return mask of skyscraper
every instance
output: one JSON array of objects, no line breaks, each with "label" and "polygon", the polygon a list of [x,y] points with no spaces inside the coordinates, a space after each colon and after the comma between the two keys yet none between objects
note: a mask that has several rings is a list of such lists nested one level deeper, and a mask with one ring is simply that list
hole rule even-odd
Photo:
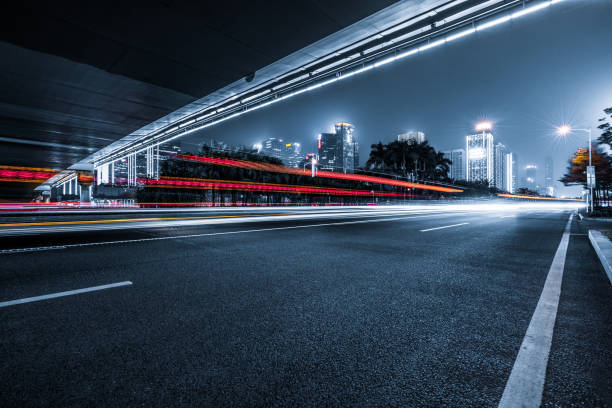
[{"label": "skyscraper", "polygon": [[423,132],[417,131],[411,131],[409,132],[397,135],[397,140],[400,141],[412,142],[417,143],[423,143],[425,140],[425,135]]},{"label": "skyscraper", "polygon": [[536,180],[537,170],[537,166],[532,164],[531,165],[527,165],[525,168],[525,174],[526,186],[529,190],[533,191],[537,191],[537,184]]},{"label": "skyscraper", "polygon": [[553,173],[554,171],[552,158],[549,156],[545,158],[544,176],[545,174],[544,182],[545,194],[550,196],[554,196],[554,186]]},{"label": "skyscraper", "polygon": [[496,143],[494,149],[494,178],[493,185],[501,190],[509,191],[506,188],[507,182],[506,178],[507,170],[507,162],[506,164],[507,155],[509,152],[505,145],[501,143]]},{"label": "skyscraper", "polygon": [[301,159],[301,145],[298,143],[288,143],[280,139],[271,137],[264,141],[261,145],[260,153],[277,158],[283,162],[287,167],[297,167]]},{"label": "skyscraper", "polygon": [[516,189],[516,168],[515,155],[512,153],[507,153],[505,156],[504,165],[505,169],[503,189],[504,190],[510,193],[514,193]]},{"label": "skyscraper", "polygon": [[466,179],[469,181],[487,181],[492,185],[494,182],[494,157],[493,136],[490,131],[491,127],[491,123],[481,123],[476,126],[476,132],[482,132],[466,136]]},{"label": "skyscraper", "polygon": [[358,147],[358,143],[353,134],[354,128],[351,124],[344,122],[337,122],[334,127],[335,133],[322,133],[317,137],[320,168],[324,170],[351,173],[358,167],[359,160]]},{"label": "skyscraper", "polygon": [[449,177],[454,180],[465,180],[465,149],[454,149],[452,150],[444,151],[443,153],[452,163],[449,167]]}]

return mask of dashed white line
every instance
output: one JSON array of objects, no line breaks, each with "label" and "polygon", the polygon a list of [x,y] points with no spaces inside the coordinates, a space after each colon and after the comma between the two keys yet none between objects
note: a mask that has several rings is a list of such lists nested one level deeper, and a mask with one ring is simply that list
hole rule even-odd
[{"label": "dashed white line", "polygon": [[425,229],[420,230],[420,232],[425,232],[443,229],[460,226],[470,224],[466,222],[467,223],[462,223],[449,225],[438,227],[433,228]]},{"label": "dashed white line", "polygon": [[517,357],[508,380],[498,407],[503,408],[517,407],[536,408],[541,405],[545,378],[560,295],[564,268],[573,217],[572,213],[567,223],[560,243],[547,276],[542,292],[522,343]]},{"label": "dashed white line", "polygon": [[21,304],[39,301],[49,299],[73,295],[90,292],[113,288],[117,287],[133,285],[131,281],[124,281],[121,282],[97,286],[67,291],[44,295],[33,297],[24,298],[10,301],[0,302],[0,307],[6,307]]}]

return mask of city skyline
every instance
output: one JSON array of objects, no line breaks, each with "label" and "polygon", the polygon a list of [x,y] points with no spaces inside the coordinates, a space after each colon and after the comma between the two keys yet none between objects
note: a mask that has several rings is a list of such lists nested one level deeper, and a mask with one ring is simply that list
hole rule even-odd
[{"label": "city skyline", "polygon": [[[560,179],[570,157],[578,147],[586,147],[586,138],[576,135],[562,140],[554,133],[557,126],[564,123],[596,129],[597,120],[608,103],[606,97],[610,92],[607,67],[612,66],[612,56],[604,53],[607,21],[596,1],[592,8],[574,1],[544,12],[545,18],[534,16],[492,29],[485,35],[479,35],[431,50],[426,53],[288,100],[282,103],[240,117],[237,121],[220,124],[201,132],[223,140],[250,145],[267,137],[284,137],[288,128],[295,130],[292,140],[302,143],[303,150],[314,152],[310,147],[315,136],[332,123],[346,121],[353,124],[360,141],[360,155],[366,158],[371,144],[392,140],[399,134],[414,130],[423,131],[431,144],[441,151],[458,148],[457,138],[467,135],[478,121],[487,120],[493,123],[497,139],[512,147],[522,166],[533,162],[543,169],[545,157],[538,152],[545,152],[554,158],[555,180]],[[571,80],[578,63],[590,80],[579,83]],[[556,180],[560,194],[579,195],[580,188],[563,186]],[[483,58],[483,51],[487,61],[487,70],[475,68],[472,62]],[[513,62],[519,54],[521,63],[519,72]],[[525,97],[533,88],[545,91]],[[502,77],[516,79],[510,82],[500,81]],[[445,65],[447,61],[455,61],[452,67]],[[582,61],[593,62],[583,66]],[[423,66],[432,67],[425,72]],[[587,36],[591,41],[582,41]]]}]

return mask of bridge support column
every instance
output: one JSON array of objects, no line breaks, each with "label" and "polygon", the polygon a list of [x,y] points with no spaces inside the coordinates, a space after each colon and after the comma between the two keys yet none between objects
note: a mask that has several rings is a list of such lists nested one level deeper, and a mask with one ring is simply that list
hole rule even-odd
[{"label": "bridge support column", "polygon": [[159,176],[158,171],[159,167],[158,163],[159,159],[159,146],[154,146],[156,147],[151,147],[146,149],[146,178],[152,178],[157,179]]},{"label": "bridge support column", "polygon": [[127,182],[128,186],[134,186],[136,185],[137,173],[136,160],[136,156],[135,154],[131,154],[126,158],[128,159],[127,166],[128,174],[128,178]]}]

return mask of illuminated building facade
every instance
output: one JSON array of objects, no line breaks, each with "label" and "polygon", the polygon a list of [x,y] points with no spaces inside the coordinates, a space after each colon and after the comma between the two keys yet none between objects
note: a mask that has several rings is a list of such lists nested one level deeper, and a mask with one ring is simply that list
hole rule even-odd
[{"label": "illuminated building facade", "polygon": [[[285,166],[292,167],[298,167],[301,160],[301,145],[298,143],[290,143],[286,142],[282,139],[274,138],[269,138],[261,144],[259,152],[267,156],[274,157],[282,161]],[[257,145],[258,149],[259,145]]]},{"label": "illuminated building facade", "polygon": [[506,174],[507,170],[506,161],[506,157],[508,150],[504,144],[500,143],[496,143],[494,149],[494,171],[493,186],[494,186],[501,190],[508,191],[505,187],[506,181]]},{"label": "illuminated building facade", "polygon": [[504,172],[503,179],[504,177],[503,186],[503,190],[504,190],[510,193],[514,193],[516,189],[516,170],[515,155],[512,153],[505,153],[503,165],[504,167]]},{"label": "illuminated building facade", "polygon": [[353,134],[354,128],[351,124],[344,122],[339,122],[334,125],[334,133],[322,133],[317,136],[317,143],[320,169],[348,173],[352,173],[358,166],[359,160],[358,147],[358,143]]},{"label": "illuminated building facade", "polygon": [[413,131],[401,134],[397,135],[397,140],[401,142],[401,141],[417,143],[423,143],[425,140],[425,135],[423,132],[417,131]]},{"label": "illuminated building facade", "polygon": [[492,186],[494,183],[494,154],[493,135],[489,132],[490,127],[479,127],[480,125],[475,129],[478,131],[482,130],[482,132],[466,136],[466,180],[471,181],[488,181]]}]

